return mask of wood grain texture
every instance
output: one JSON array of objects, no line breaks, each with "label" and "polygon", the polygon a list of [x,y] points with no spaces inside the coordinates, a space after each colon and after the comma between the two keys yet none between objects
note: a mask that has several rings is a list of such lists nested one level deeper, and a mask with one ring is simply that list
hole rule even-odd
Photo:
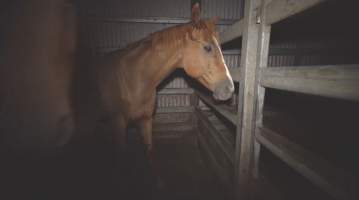
[{"label": "wood grain texture", "polygon": [[272,88],[290,91],[329,97],[352,100],[359,100],[359,65],[333,65],[331,66],[311,66],[289,67],[276,67],[264,69],[261,70],[261,74],[260,83],[262,86]]}]

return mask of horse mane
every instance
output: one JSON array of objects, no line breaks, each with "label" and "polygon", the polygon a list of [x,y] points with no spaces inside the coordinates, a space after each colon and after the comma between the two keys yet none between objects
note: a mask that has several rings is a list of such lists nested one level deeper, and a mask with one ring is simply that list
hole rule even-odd
[{"label": "horse mane", "polygon": [[186,35],[191,35],[192,31],[197,30],[203,32],[205,36],[209,38],[213,35],[217,36],[215,28],[215,25],[209,21],[201,20],[199,22],[195,23],[190,22],[190,23],[175,26],[156,32],[149,36],[152,42],[152,45],[167,46],[173,46],[173,45],[177,47],[183,45],[186,38]]},{"label": "horse mane", "polygon": [[119,51],[123,52],[127,52],[137,48],[142,45],[150,45],[153,47],[180,47],[183,45],[187,35],[191,35],[192,31],[196,30],[204,32],[205,37],[211,37],[213,34],[218,40],[218,35],[215,28],[215,24],[207,20],[201,20],[196,23],[192,23],[192,22],[175,26],[170,27],[153,33],[146,37],[136,42],[131,43],[124,48]]}]

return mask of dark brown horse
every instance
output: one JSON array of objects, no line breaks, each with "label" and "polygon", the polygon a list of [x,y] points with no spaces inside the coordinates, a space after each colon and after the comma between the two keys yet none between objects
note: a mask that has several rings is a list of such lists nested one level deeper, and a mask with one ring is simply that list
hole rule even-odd
[{"label": "dark brown horse", "polygon": [[192,10],[192,20],[190,23],[173,27],[154,33],[140,41],[130,45],[122,50],[116,51],[106,56],[101,66],[97,68],[98,80],[97,86],[100,92],[101,100],[106,113],[114,113],[112,120],[116,128],[116,132],[113,136],[114,143],[121,146],[125,145],[125,131],[129,122],[136,122],[140,129],[143,139],[144,144],[146,145],[149,153],[152,148],[152,118],[155,106],[156,88],[162,80],[177,68],[182,68],[191,77],[197,80],[206,87],[213,92],[214,98],[220,100],[226,100],[230,98],[234,90],[234,85],[222,55],[215,27],[216,20],[201,20],[199,17],[199,7],[197,3]]}]

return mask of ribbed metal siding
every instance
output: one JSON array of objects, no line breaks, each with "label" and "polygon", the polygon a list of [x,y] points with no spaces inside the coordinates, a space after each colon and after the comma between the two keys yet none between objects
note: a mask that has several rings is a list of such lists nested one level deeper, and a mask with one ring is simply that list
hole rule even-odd
[{"label": "ribbed metal siding", "polygon": [[223,53],[224,59],[228,68],[230,69],[233,68],[238,68],[240,65],[240,56],[239,52],[237,53],[227,53],[225,50]]},{"label": "ribbed metal siding", "polygon": [[92,48],[97,49],[104,52],[109,52],[117,49],[122,48],[131,43],[139,40],[147,36],[151,33],[166,28],[170,26],[169,24],[156,24],[134,23],[126,23],[96,22],[88,22],[82,25],[83,34],[82,41],[83,45]]},{"label": "ribbed metal siding", "polygon": [[190,16],[190,0],[149,0],[145,1],[141,0],[116,0],[88,1],[82,0],[80,4],[80,15],[83,16],[99,17],[110,18],[119,18],[123,17],[128,18],[155,17],[178,17],[182,18]]},{"label": "ribbed metal siding", "polygon": [[270,55],[268,59],[268,66],[278,66],[276,67],[283,66],[293,66],[295,63],[295,56],[293,55]]},{"label": "ribbed metal siding", "polygon": [[[81,24],[81,41],[82,47],[90,48],[100,52],[110,52],[122,48],[131,43],[139,40],[147,36],[152,33],[163,29],[168,27],[173,26],[173,24],[137,23],[123,23],[101,22],[96,22],[85,22]],[[223,30],[228,26],[222,25],[217,27],[219,32]]]},{"label": "ribbed metal siding", "polygon": [[207,18],[217,16],[221,19],[231,19],[233,20],[242,18],[243,14],[243,0],[203,0],[201,1],[202,5],[202,15]]},{"label": "ribbed metal siding", "polygon": [[[141,0],[104,0],[100,1],[88,0],[83,0],[80,2],[79,11],[81,16],[101,17],[110,18],[130,18],[153,17],[161,17],[190,18],[190,10],[191,0],[149,0],[145,1]],[[231,19],[233,20],[242,18],[243,14],[244,0],[201,0],[202,10],[202,17],[207,18],[217,16],[221,19]]]},{"label": "ribbed metal siding", "polygon": [[158,95],[157,98],[157,102],[158,100],[157,106],[161,108],[166,107],[175,107],[190,106],[190,95]]}]

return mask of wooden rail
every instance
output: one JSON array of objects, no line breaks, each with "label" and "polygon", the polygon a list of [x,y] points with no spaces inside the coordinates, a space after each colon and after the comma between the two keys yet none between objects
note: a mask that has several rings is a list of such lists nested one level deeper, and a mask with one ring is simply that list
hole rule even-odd
[{"label": "wooden rail", "polygon": [[203,112],[203,111],[197,108],[196,111],[198,117],[205,125],[208,129],[209,134],[215,139],[222,152],[225,154],[228,160],[231,164],[232,165],[234,165],[234,147],[233,143],[226,138],[223,134],[219,132],[216,128],[210,121]]},{"label": "wooden rail", "polygon": [[346,173],[342,170],[332,167],[332,165],[325,160],[311,152],[305,149],[301,146],[292,142],[275,132],[263,127],[258,127],[256,130],[256,140],[267,148],[275,155],[290,166],[292,168],[323,190],[336,199],[356,199],[356,186],[354,178],[352,175]]},{"label": "wooden rail", "polygon": [[217,104],[213,98],[200,92],[196,92],[202,101],[207,105],[218,113],[222,116],[228,120],[233,124],[236,124],[237,118],[236,111],[232,108],[226,105],[222,104]]},{"label": "wooden rail", "polygon": [[331,66],[313,66],[291,67],[274,67],[262,69],[260,72],[260,84],[265,87],[309,94],[352,100],[359,100],[359,65],[335,65]]},{"label": "wooden rail", "polygon": [[220,40],[221,44],[223,44],[237,38],[242,36],[243,32],[243,22],[241,19],[233,24],[224,31],[220,33]]},{"label": "wooden rail", "polygon": [[216,176],[219,180],[224,186],[230,187],[230,182],[231,177],[226,176],[226,173],[228,173],[228,169],[227,169],[219,164],[215,156],[212,152],[210,146],[206,140],[206,137],[202,135],[201,131],[198,131],[198,141],[199,145],[203,151],[208,160],[209,161],[211,166],[214,171]]}]

